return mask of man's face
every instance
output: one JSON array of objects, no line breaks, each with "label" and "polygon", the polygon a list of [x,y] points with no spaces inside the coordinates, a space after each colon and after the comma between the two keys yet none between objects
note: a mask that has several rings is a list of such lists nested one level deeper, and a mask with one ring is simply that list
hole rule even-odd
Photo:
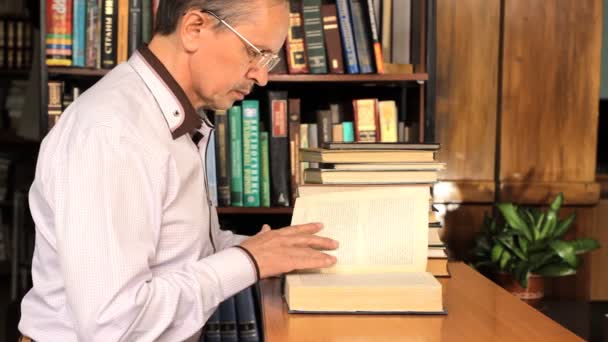
[{"label": "man's face", "polygon": [[[255,84],[262,86],[266,85],[269,70],[257,66],[254,59],[256,55],[255,51],[233,32],[222,25],[218,20],[205,13],[207,20],[214,21],[219,29],[212,32],[201,42],[201,46],[191,57],[190,64],[193,91],[207,109],[229,109],[235,101],[240,101],[249,93]],[[289,10],[287,5],[265,0],[260,0],[259,4],[248,18],[237,23],[228,23],[244,37],[260,50],[277,53],[283,44],[287,33],[289,21]]]}]

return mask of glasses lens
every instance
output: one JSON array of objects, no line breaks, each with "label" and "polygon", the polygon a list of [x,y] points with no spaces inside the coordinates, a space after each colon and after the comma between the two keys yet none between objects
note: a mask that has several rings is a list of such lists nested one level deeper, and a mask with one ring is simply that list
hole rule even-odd
[{"label": "glasses lens", "polygon": [[268,71],[272,70],[278,63],[280,59],[279,57],[271,54],[270,54],[265,53],[260,56],[260,58],[257,63],[258,67],[263,68],[267,68]]}]

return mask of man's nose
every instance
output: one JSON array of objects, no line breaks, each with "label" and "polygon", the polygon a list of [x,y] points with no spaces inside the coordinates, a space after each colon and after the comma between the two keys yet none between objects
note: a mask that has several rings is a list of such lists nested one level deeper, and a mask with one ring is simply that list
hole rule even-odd
[{"label": "man's nose", "polygon": [[268,69],[264,67],[252,67],[248,72],[248,78],[252,79],[259,86],[265,86],[268,82]]}]

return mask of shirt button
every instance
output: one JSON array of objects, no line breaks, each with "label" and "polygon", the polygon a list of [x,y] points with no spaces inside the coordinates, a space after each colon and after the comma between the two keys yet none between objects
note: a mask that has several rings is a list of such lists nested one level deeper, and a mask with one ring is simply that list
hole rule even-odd
[{"label": "shirt button", "polygon": [[178,113],[180,112],[176,110],[173,114],[176,118],[177,117],[181,114]]}]

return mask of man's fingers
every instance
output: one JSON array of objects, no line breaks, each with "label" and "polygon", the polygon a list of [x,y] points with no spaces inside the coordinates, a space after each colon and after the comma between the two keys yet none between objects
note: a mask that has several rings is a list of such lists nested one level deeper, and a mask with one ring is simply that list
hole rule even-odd
[{"label": "man's fingers", "polygon": [[288,244],[292,246],[299,247],[308,247],[320,250],[332,250],[338,248],[339,244],[338,241],[325,237],[307,234],[301,234],[297,235],[293,235],[286,237]]},{"label": "man's fingers", "polygon": [[283,235],[298,234],[313,234],[320,231],[323,227],[322,223],[309,223],[305,224],[295,225],[280,229],[280,231]]},{"label": "man's fingers", "polygon": [[296,270],[299,269],[324,268],[334,265],[337,261],[336,257],[310,248],[300,248],[294,247],[290,254],[292,262],[291,267]]},{"label": "man's fingers", "polygon": [[267,224],[264,224],[262,228],[259,233],[263,233],[266,232],[271,231],[271,227]]}]

